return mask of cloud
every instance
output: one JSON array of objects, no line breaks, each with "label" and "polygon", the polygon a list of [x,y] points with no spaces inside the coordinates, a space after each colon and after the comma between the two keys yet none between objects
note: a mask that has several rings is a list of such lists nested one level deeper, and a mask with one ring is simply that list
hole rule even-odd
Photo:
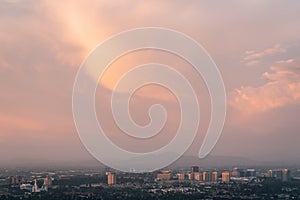
[{"label": "cloud", "polygon": [[277,62],[276,64],[270,67],[271,72],[267,72],[263,73],[262,77],[267,80],[267,83],[258,87],[250,87],[252,86],[242,87],[237,89],[231,94],[230,105],[245,114],[251,114],[268,111],[269,110],[280,107],[293,104],[300,104],[300,59],[290,59]]},{"label": "cloud", "polygon": [[[261,72],[256,68],[254,73],[249,73],[243,69],[238,69],[240,62],[237,58],[246,49],[257,49],[244,54],[247,64],[253,66],[263,63],[263,59],[267,57],[274,61],[274,57],[269,55],[279,55],[286,49],[281,44],[299,40],[299,1],[288,4],[283,1],[252,1],[240,3],[234,0],[225,2],[209,1],[193,1],[188,4],[178,1],[147,1],[135,0],[130,3],[118,0],[106,1],[91,0],[88,4],[84,1],[65,1],[61,2],[49,0],[37,1],[5,0],[0,3],[0,100],[0,122],[1,136],[5,136],[1,146],[0,153],[1,158],[9,157],[13,158],[20,153],[23,158],[32,157],[32,151],[36,152],[42,157],[49,157],[65,159],[73,156],[77,158],[80,152],[85,152],[76,135],[76,131],[73,124],[71,104],[72,87],[77,70],[84,58],[92,48],[113,34],[133,28],[147,26],[158,26],[170,28],[186,33],[202,44],[208,51],[219,66],[228,90],[239,87],[241,82],[245,82],[249,85],[255,84],[257,77]],[[263,110],[272,110],[271,103],[276,104],[273,108],[290,104],[297,101],[298,78],[291,63],[298,63],[292,60],[279,62],[263,76],[268,83],[258,88],[253,87],[239,88],[233,96],[232,101],[239,110],[259,113]],[[209,106],[209,100],[205,86],[199,84],[199,77],[185,65],[172,58],[162,55],[156,61],[164,61],[171,66],[175,64],[189,76],[198,93],[199,98],[207,96],[208,100],[200,100],[201,118],[208,121]],[[136,96],[137,108],[145,109],[144,99],[154,96],[151,92],[143,94],[141,90]],[[127,66],[122,63],[117,68],[112,76],[106,76],[107,80],[113,82],[114,76],[121,72]],[[131,65],[138,61],[149,61],[140,57],[126,60],[126,64]],[[156,98],[161,101],[170,99],[168,95],[163,95],[155,90]],[[143,123],[145,118],[142,112],[137,118],[137,122]],[[268,49],[260,51],[270,44],[279,44]],[[48,150],[40,151],[39,143]],[[254,106],[254,100],[266,106],[258,105]],[[194,150],[198,151],[198,142],[196,142]],[[153,60],[154,56],[149,55],[149,60]],[[21,145],[29,147],[21,150]],[[241,129],[238,133],[243,131],[243,127],[239,125]],[[170,120],[171,127],[175,124]],[[233,12],[238,8],[240,12]],[[296,125],[295,130],[300,130]],[[245,96],[248,100],[241,98]],[[279,119],[284,118],[278,115]]]},{"label": "cloud", "polygon": [[1,128],[15,129],[24,130],[38,131],[42,130],[46,127],[44,127],[36,121],[31,119],[25,118],[23,118],[19,116],[15,116],[7,114],[0,113],[0,120]]},{"label": "cloud", "polygon": [[248,66],[255,66],[259,64],[261,62],[257,60],[252,60],[254,61],[250,61],[245,64]]},{"label": "cloud", "polygon": [[250,66],[254,66],[258,64],[260,59],[263,59],[264,57],[279,54],[284,53],[287,51],[286,48],[282,47],[283,46],[279,44],[275,44],[272,48],[268,48],[264,50],[259,52],[260,51],[256,51],[250,50],[252,51],[247,51],[244,53],[243,60],[246,64],[246,65]]}]

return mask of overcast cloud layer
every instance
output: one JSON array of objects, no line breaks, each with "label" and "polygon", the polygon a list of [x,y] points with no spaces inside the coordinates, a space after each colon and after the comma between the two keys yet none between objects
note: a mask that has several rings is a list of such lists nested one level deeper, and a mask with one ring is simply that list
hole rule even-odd
[{"label": "overcast cloud layer", "polygon": [[[158,26],[174,29],[189,35],[204,46],[218,65],[224,79],[228,98],[228,113],[224,131],[212,154],[217,155],[245,157],[258,160],[283,161],[300,161],[300,123],[300,1],[296,0],[281,1],[277,0],[227,1],[138,1],[83,1],[65,1],[3,0],[0,4],[0,148],[1,164],[19,160],[31,160],[70,161],[75,162],[91,158],[81,144],[76,132],[72,117],[71,97],[73,84],[77,70],[83,60],[96,45],[114,34],[128,29],[146,26]],[[196,156],[209,120],[209,97],[201,77],[197,77],[188,63],[167,53],[154,51],[144,51],[117,60],[103,78],[97,92],[97,105],[98,115],[113,140],[117,137],[122,137],[122,141],[116,141],[121,147],[133,143],[117,130],[105,105],[109,102],[108,97],[119,76],[131,67],[151,61],[155,61],[173,66],[189,78],[197,90],[203,115],[198,138],[186,154]],[[165,105],[170,112],[166,127],[158,138],[153,138],[153,145],[148,146],[144,141],[137,141],[128,149],[144,146],[146,150],[163,145],[162,141],[169,140],[178,124],[179,113],[174,96],[161,88],[154,87],[138,91],[132,105],[133,118],[140,124],[146,124],[148,119],[146,114],[147,106],[158,101]],[[158,92],[160,95],[151,95]]]}]

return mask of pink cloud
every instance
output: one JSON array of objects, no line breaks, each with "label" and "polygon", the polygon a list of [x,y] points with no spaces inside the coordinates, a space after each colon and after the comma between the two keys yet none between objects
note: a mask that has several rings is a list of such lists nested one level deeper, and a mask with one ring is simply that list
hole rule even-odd
[{"label": "pink cloud", "polygon": [[300,59],[296,60],[289,60],[277,62],[275,65],[270,67],[272,73],[266,72],[261,76],[266,79],[267,79],[267,83],[259,87],[250,87],[252,86],[242,87],[237,89],[231,94],[230,105],[245,114],[250,114],[262,112],[287,105],[296,103],[300,103]]},{"label": "pink cloud", "polygon": [[259,59],[261,59],[267,56],[283,53],[287,52],[286,51],[286,49],[279,44],[275,44],[272,48],[268,48],[264,50],[259,52],[255,51],[246,51],[244,54],[243,61],[249,66],[253,66],[258,64],[259,63]]},{"label": "pink cloud", "polygon": [[28,130],[35,131],[43,130],[45,127],[39,123],[35,120],[30,119],[12,115],[0,113],[0,120],[1,128],[14,129]]},{"label": "pink cloud", "polygon": [[250,61],[245,64],[248,66],[255,66],[259,64],[261,62],[257,60],[252,60],[254,61]]}]

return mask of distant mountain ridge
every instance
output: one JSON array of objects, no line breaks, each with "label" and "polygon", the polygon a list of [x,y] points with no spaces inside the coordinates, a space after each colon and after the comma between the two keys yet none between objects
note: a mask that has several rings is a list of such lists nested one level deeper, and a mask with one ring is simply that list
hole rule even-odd
[{"label": "distant mountain ridge", "polygon": [[[187,168],[194,165],[205,168],[236,167],[244,167],[267,166],[276,166],[280,167],[280,166],[284,167],[293,166],[300,166],[300,161],[288,162],[290,161],[259,161],[241,157],[226,156],[222,156],[212,155],[213,156],[208,156],[204,159],[200,159],[195,156],[183,156],[175,162],[166,168],[173,169],[183,168]],[[61,168],[73,169],[94,168],[104,168],[106,166],[91,157],[87,159],[79,161],[62,161],[40,160],[13,160],[9,163],[0,163],[0,168],[44,168],[48,169]]]}]

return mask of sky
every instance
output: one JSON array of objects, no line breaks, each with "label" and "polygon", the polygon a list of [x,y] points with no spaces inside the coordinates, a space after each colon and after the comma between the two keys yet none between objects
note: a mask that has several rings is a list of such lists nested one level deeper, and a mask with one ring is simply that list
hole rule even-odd
[{"label": "sky", "polygon": [[[243,157],[255,160],[282,161],[289,162],[300,161],[300,123],[300,2],[296,0],[283,1],[279,0],[218,1],[214,0],[206,1],[161,1],[157,0],[145,2],[141,0],[125,1],[115,0],[109,1],[95,0],[87,1],[15,0],[1,0],[0,5],[0,153],[1,164],[14,163],[21,165],[24,161],[79,162],[91,159],[91,155],[86,151],[77,134],[72,114],[72,90],[77,71],[83,61],[96,46],[114,34],[134,28],[145,27],[164,27],[185,33],[204,46],[217,65],[223,78],[227,96],[227,113],[225,125],[221,136],[211,155],[232,156]],[[96,108],[99,121],[109,133],[108,137],[120,146],[132,150],[148,151],[163,146],[165,142],[171,139],[178,126],[180,111],[175,97],[166,89],[156,86],[145,87],[137,91],[130,105],[133,117],[138,124],[145,125],[150,121],[146,111],[152,104],[162,103],[170,114],[161,133],[149,141],[135,140],[123,134],[115,125],[109,107],[109,97],[121,75],[135,66],[154,61],[172,66],[188,78],[197,92],[202,115],[199,132],[195,141],[185,155],[197,155],[201,143],[210,118],[210,104],[208,92],[202,78],[196,75],[189,63],[169,53],[155,50],[143,50],[118,58],[110,67],[99,82],[96,95]]]}]

